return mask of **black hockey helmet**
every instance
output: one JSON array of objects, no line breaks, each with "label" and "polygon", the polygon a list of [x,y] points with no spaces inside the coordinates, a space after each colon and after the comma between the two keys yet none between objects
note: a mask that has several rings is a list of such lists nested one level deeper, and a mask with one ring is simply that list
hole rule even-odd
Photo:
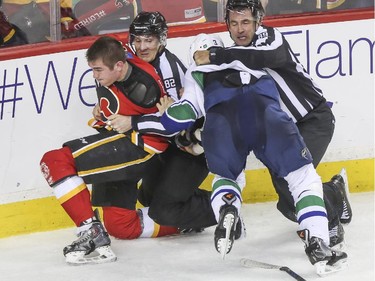
[{"label": "black hockey helmet", "polygon": [[159,12],[148,12],[142,11],[136,16],[130,26],[129,31],[129,38],[130,46],[134,40],[134,36],[149,35],[157,35],[161,44],[165,47],[166,43],[168,29],[166,21],[163,15]]},{"label": "black hockey helmet", "polygon": [[255,19],[259,24],[261,22],[265,14],[265,11],[260,0],[228,0],[226,6],[226,12],[225,19],[228,24],[229,16],[229,12],[235,10],[241,9],[248,8],[252,11],[252,14]]}]

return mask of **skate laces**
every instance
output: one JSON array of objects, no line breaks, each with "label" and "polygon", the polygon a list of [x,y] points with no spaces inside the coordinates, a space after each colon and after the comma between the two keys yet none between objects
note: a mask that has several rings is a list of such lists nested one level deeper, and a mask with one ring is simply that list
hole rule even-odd
[{"label": "skate laces", "polygon": [[331,181],[337,188],[340,191],[342,199],[342,207],[343,209],[340,218],[341,223],[345,224],[349,224],[351,222],[352,218],[352,212],[349,200],[349,190],[348,181],[345,169],[342,169],[339,174],[336,175],[332,177]]},{"label": "skate laces", "polygon": [[346,200],[343,200],[343,211],[341,217],[341,219],[349,219],[351,217],[349,212]]},{"label": "skate laces", "polygon": [[338,225],[336,225],[336,226],[330,229],[329,232],[329,236],[332,237],[337,236],[338,234]]},{"label": "skate laces", "polygon": [[94,221],[96,221],[96,219],[97,218],[93,217],[88,219],[84,221],[83,221],[79,227],[77,227],[76,232],[76,236],[79,237],[81,236],[88,230],[92,227]]},{"label": "skate laces", "polygon": [[342,203],[343,209],[342,214],[340,218],[343,219],[349,219],[350,217],[350,213],[348,205],[347,196],[345,188],[345,183],[341,175],[337,175],[335,178],[334,183],[339,189],[342,196]]},{"label": "skate laces", "polygon": [[80,232],[79,237],[76,241],[73,242],[73,244],[79,245],[88,242],[88,241],[93,239],[99,234],[100,234],[99,224],[97,222],[95,225],[93,222],[89,228],[85,230]]},{"label": "skate laces", "polygon": [[343,227],[341,223],[339,222],[337,225],[329,229],[329,234],[330,242],[329,247],[330,247],[335,250],[339,249],[341,250],[345,245],[344,238],[345,232]]}]

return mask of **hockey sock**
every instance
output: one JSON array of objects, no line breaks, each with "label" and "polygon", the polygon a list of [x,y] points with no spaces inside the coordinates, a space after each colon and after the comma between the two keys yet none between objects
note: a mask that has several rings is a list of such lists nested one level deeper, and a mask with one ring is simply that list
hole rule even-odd
[{"label": "hockey sock", "polygon": [[80,226],[82,222],[90,218],[94,217],[94,213],[92,209],[89,190],[87,189],[86,185],[80,177],[74,176],[60,183],[54,187],[54,193],[57,199],[66,212],[74,222],[76,226]]},{"label": "hockey sock", "polygon": [[132,210],[123,208],[115,207],[103,207],[103,221],[108,233],[113,236],[119,239],[133,239],[137,238],[141,235],[142,229],[140,219],[138,215],[136,210]]},{"label": "hockey sock", "polygon": [[241,204],[242,202],[241,189],[236,182],[229,179],[222,178],[216,176],[213,182],[213,185],[211,197],[211,205],[217,222],[219,221],[220,211],[221,206],[222,206],[227,203],[223,201],[223,195],[227,194],[228,193],[233,194],[240,200],[233,200],[233,205],[237,208],[238,212],[238,216],[240,213]]},{"label": "hockey sock", "polygon": [[178,234],[180,233],[178,229],[179,228],[174,227],[166,226],[159,225],[159,230],[156,237],[168,236],[169,235]]},{"label": "hockey sock", "polygon": [[158,237],[175,234],[179,233],[178,229],[174,227],[162,226],[156,223],[149,217],[148,212],[149,208],[147,207],[138,210],[142,225],[142,232],[140,236],[140,237],[145,238],[153,238]]},{"label": "hockey sock", "polygon": [[312,237],[317,237],[322,239],[328,246],[329,242],[328,222],[327,213],[323,198],[323,191],[321,179],[317,173],[312,164],[308,164],[288,174],[285,179],[288,183],[290,191],[294,199],[296,210],[297,218],[299,225],[299,230],[308,229]]}]

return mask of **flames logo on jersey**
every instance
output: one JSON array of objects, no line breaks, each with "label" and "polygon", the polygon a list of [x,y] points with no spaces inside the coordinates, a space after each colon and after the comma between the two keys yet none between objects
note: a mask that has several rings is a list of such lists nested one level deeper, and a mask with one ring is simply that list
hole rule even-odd
[{"label": "flames logo on jersey", "polygon": [[108,117],[114,114],[118,114],[120,111],[120,103],[119,96],[109,88],[104,86],[102,86],[97,88],[97,91],[100,109],[102,116],[103,121],[107,121]]}]

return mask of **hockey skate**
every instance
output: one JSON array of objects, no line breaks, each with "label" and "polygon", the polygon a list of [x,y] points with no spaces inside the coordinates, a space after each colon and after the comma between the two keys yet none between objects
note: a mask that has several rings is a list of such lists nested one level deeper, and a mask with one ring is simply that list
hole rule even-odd
[{"label": "hockey skate", "polygon": [[343,270],[347,267],[347,253],[340,251],[336,251],[332,249],[325,244],[321,238],[315,237],[310,237],[309,231],[307,229],[300,231],[296,232],[305,244],[305,251],[312,265],[314,265],[316,272],[319,276],[323,277],[331,273]]},{"label": "hockey skate", "polygon": [[225,259],[226,254],[230,252],[232,248],[234,241],[235,237],[240,237],[242,231],[238,231],[236,236],[236,230],[237,226],[242,227],[241,222],[238,226],[239,215],[238,217],[238,211],[236,207],[231,204],[237,199],[235,195],[231,193],[227,193],[221,198],[225,203],[220,209],[220,214],[218,224],[215,230],[214,237],[214,241],[216,250],[221,254],[222,259]]},{"label": "hockey skate", "polygon": [[342,196],[343,207],[343,211],[341,216],[339,221],[343,224],[348,224],[351,222],[352,218],[352,211],[349,200],[349,190],[348,181],[347,177],[346,170],[343,168],[338,175],[333,176],[331,180],[332,183],[337,187],[340,192]]},{"label": "hockey skate", "polygon": [[340,221],[337,225],[329,229],[330,245],[328,246],[335,250],[341,250],[343,249],[345,245],[344,237],[345,231]]},{"label": "hockey skate", "polygon": [[79,238],[70,245],[67,246],[62,250],[68,264],[75,265],[87,264],[104,263],[109,262],[116,261],[117,257],[116,256],[110,247],[111,241],[108,234],[105,230],[104,227],[100,221],[97,210],[96,210],[95,214],[95,218],[79,227],[80,232],[78,234]]},{"label": "hockey skate", "polygon": [[237,240],[241,239],[246,237],[246,228],[242,217],[240,215],[238,218],[237,224],[235,228],[234,239]]}]

